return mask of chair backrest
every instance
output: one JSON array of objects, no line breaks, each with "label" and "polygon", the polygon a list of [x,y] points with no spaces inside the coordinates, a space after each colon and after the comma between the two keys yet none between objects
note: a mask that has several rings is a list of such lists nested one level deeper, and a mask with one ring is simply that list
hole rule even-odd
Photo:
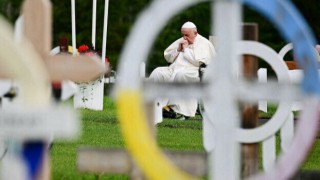
[{"label": "chair backrest", "polygon": [[[198,71],[199,71],[199,76],[201,82],[202,80],[202,78],[204,73],[204,69],[205,69],[207,65],[203,63],[204,64],[201,64]],[[209,40],[213,45],[214,46],[215,46],[216,38],[216,36],[209,36]]]}]

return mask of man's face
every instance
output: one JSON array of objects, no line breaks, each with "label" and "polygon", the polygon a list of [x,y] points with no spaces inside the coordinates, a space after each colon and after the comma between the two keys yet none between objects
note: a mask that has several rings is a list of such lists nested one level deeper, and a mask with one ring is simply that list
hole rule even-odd
[{"label": "man's face", "polygon": [[189,28],[182,28],[181,31],[182,37],[186,40],[187,40],[189,44],[193,44],[194,41],[197,34],[198,33],[194,30],[196,29]]}]

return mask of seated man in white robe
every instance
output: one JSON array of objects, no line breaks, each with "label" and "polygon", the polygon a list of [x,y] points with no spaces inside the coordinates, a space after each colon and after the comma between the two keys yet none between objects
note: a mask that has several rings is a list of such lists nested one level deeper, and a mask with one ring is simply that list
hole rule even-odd
[{"label": "seated man in white robe", "polygon": [[[149,78],[156,82],[199,82],[199,66],[204,63],[205,65],[209,64],[215,54],[215,50],[212,44],[209,40],[198,34],[197,29],[194,23],[190,22],[186,22],[181,28],[182,37],[178,39],[169,46],[164,52],[164,56],[167,62],[171,63],[170,66],[164,67],[159,67],[154,70],[151,74]],[[169,112],[174,110],[174,113],[178,114],[180,119],[184,119],[188,117],[194,117],[197,109],[197,99],[188,99],[181,100],[177,99],[172,99],[164,100],[164,102],[159,102],[167,108],[170,108]]]}]

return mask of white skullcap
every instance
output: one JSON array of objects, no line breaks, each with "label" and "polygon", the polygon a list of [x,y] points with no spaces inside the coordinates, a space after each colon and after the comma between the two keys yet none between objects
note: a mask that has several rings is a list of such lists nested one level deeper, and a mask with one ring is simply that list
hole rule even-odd
[{"label": "white skullcap", "polygon": [[196,25],[193,23],[189,21],[185,23],[184,23],[181,28],[195,28],[196,30]]}]

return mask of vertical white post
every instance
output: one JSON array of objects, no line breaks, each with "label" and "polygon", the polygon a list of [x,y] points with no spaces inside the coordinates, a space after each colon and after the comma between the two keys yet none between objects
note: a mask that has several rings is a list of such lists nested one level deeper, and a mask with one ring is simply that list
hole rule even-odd
[{"label": "vertical white post", "polygon": [[75,24],[76,26],[75,11],[75,0],[71,0],[71,8],[72,24],[72,43],[73,51],[73,55],[76,55],[76,28]]},{"label": "vertical white post", "polygon": [[269,172],[274,166],[276,159],[276,140],[275,136],[272,136],[267,139],[263,141],[262,146],[262,160],[263,168],[265,172]]},{"label": "vertical white post", "polygon": [[207,111],[211,117],[215,117],[214,119],[210,119],[214,125],[215,129],[215,137],[216,143],[214,151],[209,154],[209,171],[214,172],[214,175],[210,174],[210,179],[224,179],[233,180],[240,179],[240,144],[236,139],[236,131],[240,126],[239,113],[237,105],[236,94],[232,91],[233,87],[233,82],[236,77],[234,71],[235,65],[239,66],[240,56],[236,54],[237,47],[236,43],[240,40],[241,30],[240,22],[241,18],[241,5],[239,1],[229,0],[217,0],[212,4],[213,10],[213,18],[215,23],[212,28],[216,32],[212,32],[218,37],[216,43],[217,51],[216,60],[210,68],[214,68],[212,72],[216,78],[215,86],[210,88],[216,88],[213,97],[214,101],[212,102],[212,110]]},{"label": "vertical white post", "polygon": [[146,63],[144,62],[142,62],[140,66],[140,76],[142,79],[146,78],[146,71],[145,73]]},{"label": "vertical white post", "polygon": [[289,151],[294,135],[294,116],[293,112],[290,112],[290,113],[287,118],[287,119],[283,125],[280,131],[281,146],[281,150],[285,153]]},{"label": "vertical white post", "polygon": [[105,62],[106,52],[107,35],[108,19],[108,12],[109,0],[105,0],[104,18],[104,22],[103,35],[102,53],[102,60],[103,64]]},{"label": "vertical white post", "polygon": [[[258,81],[260,82],[267,83],[267,69],[265,68],[259,68],[258,73]],[[262,100],[258,102],[258,109],[264,112],[267,112],[267,101],[263,100],[262,102]]]},{"label": "vertical white post", "polygon": [[93,10],[92,14],[93,12],[92,17],[92,44],[95,49],[97,48],[95,46],[96,42],[96,18],[97,4],[97,0],[93,0]]},{"label": "vertical white post", "polygon": [[24,27],[23,20],[23,16],[20,15],[16,21],[15,23],[14,34],[14,38],[16,42],[20,42],[22,41],[23,31],[23,25]]}]

